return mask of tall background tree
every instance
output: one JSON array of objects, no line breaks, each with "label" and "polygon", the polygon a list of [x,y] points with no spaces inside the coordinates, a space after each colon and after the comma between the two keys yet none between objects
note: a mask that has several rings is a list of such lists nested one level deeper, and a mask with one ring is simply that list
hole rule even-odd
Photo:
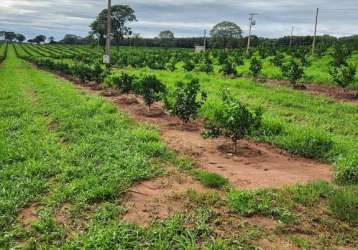
[{"label": "tall background tree", "polygon": [[47,37],[44,35],[39,35],[35,37],[35,42],[38,43],[42,43],[46,41]]},{"label": "tall background tree", "polygon": [[16,39],[16,34],[15,32],[5,31],[0,31],[0,37],[4,37],[2,38],[6,41],[10,41],[10,42]]},{"label": "tall background tree", "polygon": [[46,36],[44,35],[39,35],[34,38],[32,39],[27,40],[29,41],[27,42],[35,43],[39,44],[45,42],[46,40]]},{"label": "tall background tree", "polygon": [[26,39],[26,37],[22,34],[18,33],[17,35],[16,33],[16,40],[20,43],[24,42]]},{"label": "tall background tree", "polygon": [[52,36],[51,35],[48,39],[49,43],[54,43],[55,38]]},{"label": "tall background tree", "polygon": [[[112,27],[112,33],[117,45],[123,38],[132,34],[131,28],[127,25],[132,22],[137,21],[134,10],[130,6],[126,5],[115,5],[111,7]],[[104,48],[105,42],[105,36],[107,29],[107,14],[108,10],[104,8],[98,15],[96,19],[90,26],[92,30],[91,34],[96,35],[99,40],[99,42]]]},{"label": "tall background tree", "polygon": [[164,30],[166,31],[161,31],[159,35],[159,38],[161,42],[161,45],[165,47],[170,47],[174,46],[174,38],[175,40],[174,34],[173,32],[169,30]]},{"label": "tall background tree", "polygon": [[218,47],[226,49],[234,47],[242,37],[242,31],[240,27],[236,24],[232,22],[226,21],[222,21],[224,22],[219,23],[213,27],[210,33],[212,38],[212,42],[215,47]]}]

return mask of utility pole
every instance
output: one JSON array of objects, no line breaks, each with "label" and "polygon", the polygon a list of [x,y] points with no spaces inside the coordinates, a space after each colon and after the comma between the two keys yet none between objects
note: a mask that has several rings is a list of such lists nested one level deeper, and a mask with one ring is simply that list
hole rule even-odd
[{"label": "utility pole", "polygon": [[254,16],[259,14],[255,13],[252,13],[248,15],[250,15],[249,22],[250,20],[249,30],[249,34],[248,38],[247,49],[246,53],[248,53],[250,48],[251,40],[251,36],[252,26],[255,26],[256,25],[256,21],[254,20]]},{"label": "utility pole", "polygon": [[289,47],[289,49],[290,51],[293,43],[293,36],[294,26],[292,26],[290,38]]},{"label": "utility pole", "polygon": [[206,29],[204,29],[204,51],[206,51],[206,45],[207,47],[206,43],[207,45],[206,34]]},{"label": "utility pole", "polygon": [[315,24],[314,35],[313,39],[312,48],[312,53],[313,55],[315,51],[316,41],[317,30],[318,22],[319,9],[318,7],[316,11]]},{"label": "utility pole", "polygon": [[109,65],[111,61],[110,59],[111,41],[111,30],[112,26],[111,19],[111,0],[108,0],[107,18],[107,27],[106,40],[106,44],[105,55],[103,59],[104,63]]}]

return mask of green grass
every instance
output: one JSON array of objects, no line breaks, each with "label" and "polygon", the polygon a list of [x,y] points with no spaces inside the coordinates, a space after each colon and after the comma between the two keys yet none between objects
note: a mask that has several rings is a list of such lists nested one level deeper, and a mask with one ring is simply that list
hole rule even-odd
[{"label": "green grass", "polygon": [[[336,200],[342,197],[340,204],[337,204],[337,211],[344,213],[344,202],[347,206],[346,209],[353,215],[353,207],[356,206],[356,198],[352,195],[357,191],[357,187],[352,187],[352,189],[348,190],[344,187],[338,188],[326,182],[318,181],[303,185],[296,185],[282,189],[277,189],[249,190],[233,190],[229,192],[227,197],[228,203],[232,210],[235,211],[244,216],[251,216],[256,215],[271,216],[279,219],[285,222],[295,222],[297,219],[295,215],[295,209],[297,209],[299,205],[306,207],[312,207],[317,206],[322,199],[326,200],[329,198],[331,205],[334,197],[336,197]],[[337,195],[333,195],[331,194],[338,191]]]},{"label": "green grass", "polygon": [[213,173],[208,172],[203,170],[195,170],[193,174],[194,178],[201,182],[204,186],[211,188],[223,188],[223,187],[228,185],[228,180],[220,175]]},{"label": "green grass", "polygon": [[[0,115],[1,128],[0,133],[0,163],[1,167],[0,178],[0,231],[5,232],[15,221],[16,214],[19,210],[35,200],[40,200],[48,206],[52,207],[65,202],[72,202],[84,206],[104,201],[113,201],[120,197],[134,182],[160,174],[162,162],[168,157],[165,147],[159,140],[158,133],[148,127],[136,125],[124,115],[117,112],[116,108],[100,98],[83,96],[69,84],[50,74],[32,69],[29,65],[15,58],[14,51],[10,50],[10,57],[2,67],[0,73],[2,77],[0,99],[1,106]],[[0,242],[4,240],[4,235],[0,235]],[[47,196],[47,200],[42,200],[43,195]]]},{"label": "green grass", "polygon": [[330,196],[329,201],[329,206],[332,213],[340,219],[349,223],[353,224],[358,225],[358,189],[355,187],[346,187],[346,188],[334,191],[332,195]]}]

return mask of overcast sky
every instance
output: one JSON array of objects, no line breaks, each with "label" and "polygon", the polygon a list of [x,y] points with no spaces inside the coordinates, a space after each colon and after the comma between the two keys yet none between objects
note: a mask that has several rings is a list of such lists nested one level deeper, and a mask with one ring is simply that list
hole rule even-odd
[{"label": "overcast sky", "polygon": [[[224,20],[236,22],[244,31],[244,35],[247,35],[248,25],[248,14],[252,12],[259,13],[256,19],[257,24],[254,28],[253,34],[268,37],[279,37],[289,34],[293,24],[297,35],[309,35],[313,34],[315,9],[318,7],[322,9],[320,13],[318,33],[340,36],[346,36],[358,33],[358,0],[240,0],[151,0],[141,0],[123,1],[113,0],[113,4],[128,4],[135,10],[138,21],[131,25],[134,32],[146,37],[155,37],[161,30],[168,29],[173,31],[177,37],[188,36],[201,36],[205,28],[209,30],[217,23]],[[100,11],[106,7],[106,0],[0,0],[0,30],[10,30],[24,34],[29,38],[40,33],[60,39],[66,34],[74,34],[85,36],[89,30],[89,25]]]}]

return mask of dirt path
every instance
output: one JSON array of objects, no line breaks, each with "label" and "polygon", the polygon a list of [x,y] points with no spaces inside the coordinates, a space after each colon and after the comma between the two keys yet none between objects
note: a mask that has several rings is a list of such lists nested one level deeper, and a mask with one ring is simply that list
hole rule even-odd
[{"label": "dirt path", "polygon": [[225,177],[236,187],[246,189],[277,187],[299,183],[306,183],[315,180],[323,180],[330,181],[332,176],[331,167],[316,161],[306,159],[290,155],[280,150],[274,148],[266,144],[242,140],[239,145],[238,154],[234,155],[231,151],[231,142],[224,138],[206,140],[201,137],[201,123],[197,122],[186,127],[182,128],[178,119],[170,116],[164,112],[160,104],[155,104],[149,113],[141,98],[132,95],[126,96],[120,95],[108,96],[108,93],[88,87],[77,85],[77,88],[91,94],[104,95],[106,99],[114,103],[122,111],[126,112],[132,118],[140,122],[145,122],[157,126],[163,139],[169,147],[179,152],[190,156],[196,163],[198,167],[205,169],[211,172],[217,173]]},{"label": "dirt path", "polygon": [[191,177],[172,168],[170,168],[166,176],[145,181],[138,184],[129,189],[125,196],[123,206],[128,210],[122,218],[125,221],[138,224],[139,225],[145,225],[154,220],[158,220],[167,218],[177,212],[185,210],[185,205],[181,197],[189,190],[195,190],[195,192],[204,193],[210,191],[210,189],[203,186],[197,181],[196,181]]}]

